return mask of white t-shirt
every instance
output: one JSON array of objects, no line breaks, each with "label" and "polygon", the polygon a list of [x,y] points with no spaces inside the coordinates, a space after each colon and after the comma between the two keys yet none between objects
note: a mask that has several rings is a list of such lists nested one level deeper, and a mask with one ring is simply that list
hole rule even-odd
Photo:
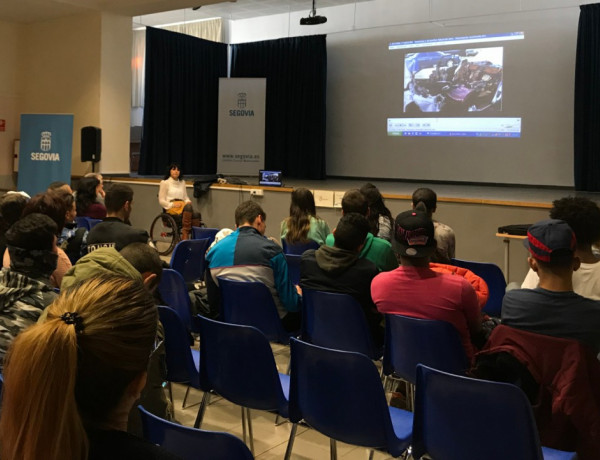
[{"label": "white t-shirt", "polygon": [[[593,264],[581,263],[580,268],[573,273],[573,288],[574,292],[584,297],[596,300],[600,300],[600,262],[598,262]],[[533,289],[539,286],[539,278],[537,274],[531,268],[521,286],[521,288]]]}]

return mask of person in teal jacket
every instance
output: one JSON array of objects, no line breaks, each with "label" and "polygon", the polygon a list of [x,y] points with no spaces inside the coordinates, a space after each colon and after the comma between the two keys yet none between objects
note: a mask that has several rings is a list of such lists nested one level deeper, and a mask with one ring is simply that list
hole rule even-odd
[{"label": "person in teal jacket", "polygon": [[309,240],[315,241],[320,245],[324,244],[327,236],[330,232],[327,222],[317,217],[314,197],[311,191],[305,188],[298,188],[293,191],[291,195],[290,216],[281,222],[281,229],[280,233],[281,239],[286,239],[287,244],[300,244],[305,243]]},{"label": "person in teal jacket", "polygon": [[[372,261],[380,271],[389,271],[398,267],[398,261],[390,243],[383,239],[376,237],[369,233],[366,238],[364,246],[361,251],[359,257]],[[342,215],[352,212],[355,212],[367,217],[369,213],[369,209],[368,204],[363,194],[357,188],[346,192],[342,199]],[[329,234],[326,239],[327,246],[334,246],[335,238],[335,229],[333,233]]]}]

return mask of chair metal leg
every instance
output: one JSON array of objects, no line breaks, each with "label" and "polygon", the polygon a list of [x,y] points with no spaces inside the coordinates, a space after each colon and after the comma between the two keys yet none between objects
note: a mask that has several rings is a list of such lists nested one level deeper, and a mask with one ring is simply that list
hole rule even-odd
[{"label": "chair metal leg", "polygon": [[246,408],[246,416],[247,420],[250,450],[253,456],[254,456],[253,431],[252,426],[251,413],[250,408]]},{"label": "chair metal leg", "polygon": [[206,391],[204,393],[202,401],[200,405],[194,426],[196,428],[200,428],[206,409],[210,399],[210,392]]},{"label": "chair metal leg", "polygon": [[373,460],[374,456],[374,449],[370,449],[369,452],[368,460]]},{"label": "chair metal leg", "polygon": [[245,408],[241,406],[242,420],[243,441],[246,445],[247,444],[246,427],[246,415]]},{"label": "chair metal leg", "polygon": [[172,383],[170,382],[168,382],[168,386],[169,398],[171,402],[173,409],[173,413],[174,411],[174,403],[172,389]]},{"label": "chair metal leg", "polygon": [[331,438],[330,439],[330,460],[337,460],[337,447],[335,439]]},{"label": "chair metal leg", "polygon": [[190,389],[190,386],[188,386],[186,390],[186,391],[182,404],[182,409],[185,409],[186,406],[185,405]]},{"label": "chair metal leg", "polygon": [[297,429],[297,423],[293,423],[288,442],[288,445],[286,449],[284,460],[290,460],[296,433]]}]

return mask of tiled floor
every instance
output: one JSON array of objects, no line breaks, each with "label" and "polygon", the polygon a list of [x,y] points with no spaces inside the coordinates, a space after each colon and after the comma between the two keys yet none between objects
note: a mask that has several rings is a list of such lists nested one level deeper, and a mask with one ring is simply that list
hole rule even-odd
[{"label": "tiled floor", "polygon": [[[275,426],[275,415],[267,412],[252,410],[251,414],[253,427],[255,458],[265,460],[283,459],[286,449],[291,428],[291,424],[287,420]],[[221,398],[213,397],[211,403],[207,408],[202,427],[204,429],[229,432],[242,439],[241,408]],[[299,425],[291,458],[295,460],[308,459],[328,459],[330,442],[328,438],[310,428]],[[173,388],[175,404],[175,416],[179,422],[187,426],[193,426],[202,396],[202,392],[192,389],[189,394],[186,408],[182,409],[181,405],[186,386],[174,384]],[[368,449],[337,442],[338,459],[361,460],[368,458]],[[278,345],[273,345],[275,358],[280,372],[285,372],[289,361],[289,348]],[[387,454],[376,452],[373,458],[380,460],[392,458]]]}]

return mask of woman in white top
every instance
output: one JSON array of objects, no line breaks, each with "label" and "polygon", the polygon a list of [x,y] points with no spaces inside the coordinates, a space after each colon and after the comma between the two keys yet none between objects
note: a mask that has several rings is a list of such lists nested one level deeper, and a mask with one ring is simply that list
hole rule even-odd
[{"label": "woman in white top", "polygon": [[158,199],[161,206],[168,213],[175,216],[182,215],[182,238],[187,240],[190,236],[191,226],[201,226],[201,214],[193,211],[191,200],[187,194],[186,183],[183,178],[178,164],[172,162],[169,166],[163,180],[160,182],[160,186]]}]

